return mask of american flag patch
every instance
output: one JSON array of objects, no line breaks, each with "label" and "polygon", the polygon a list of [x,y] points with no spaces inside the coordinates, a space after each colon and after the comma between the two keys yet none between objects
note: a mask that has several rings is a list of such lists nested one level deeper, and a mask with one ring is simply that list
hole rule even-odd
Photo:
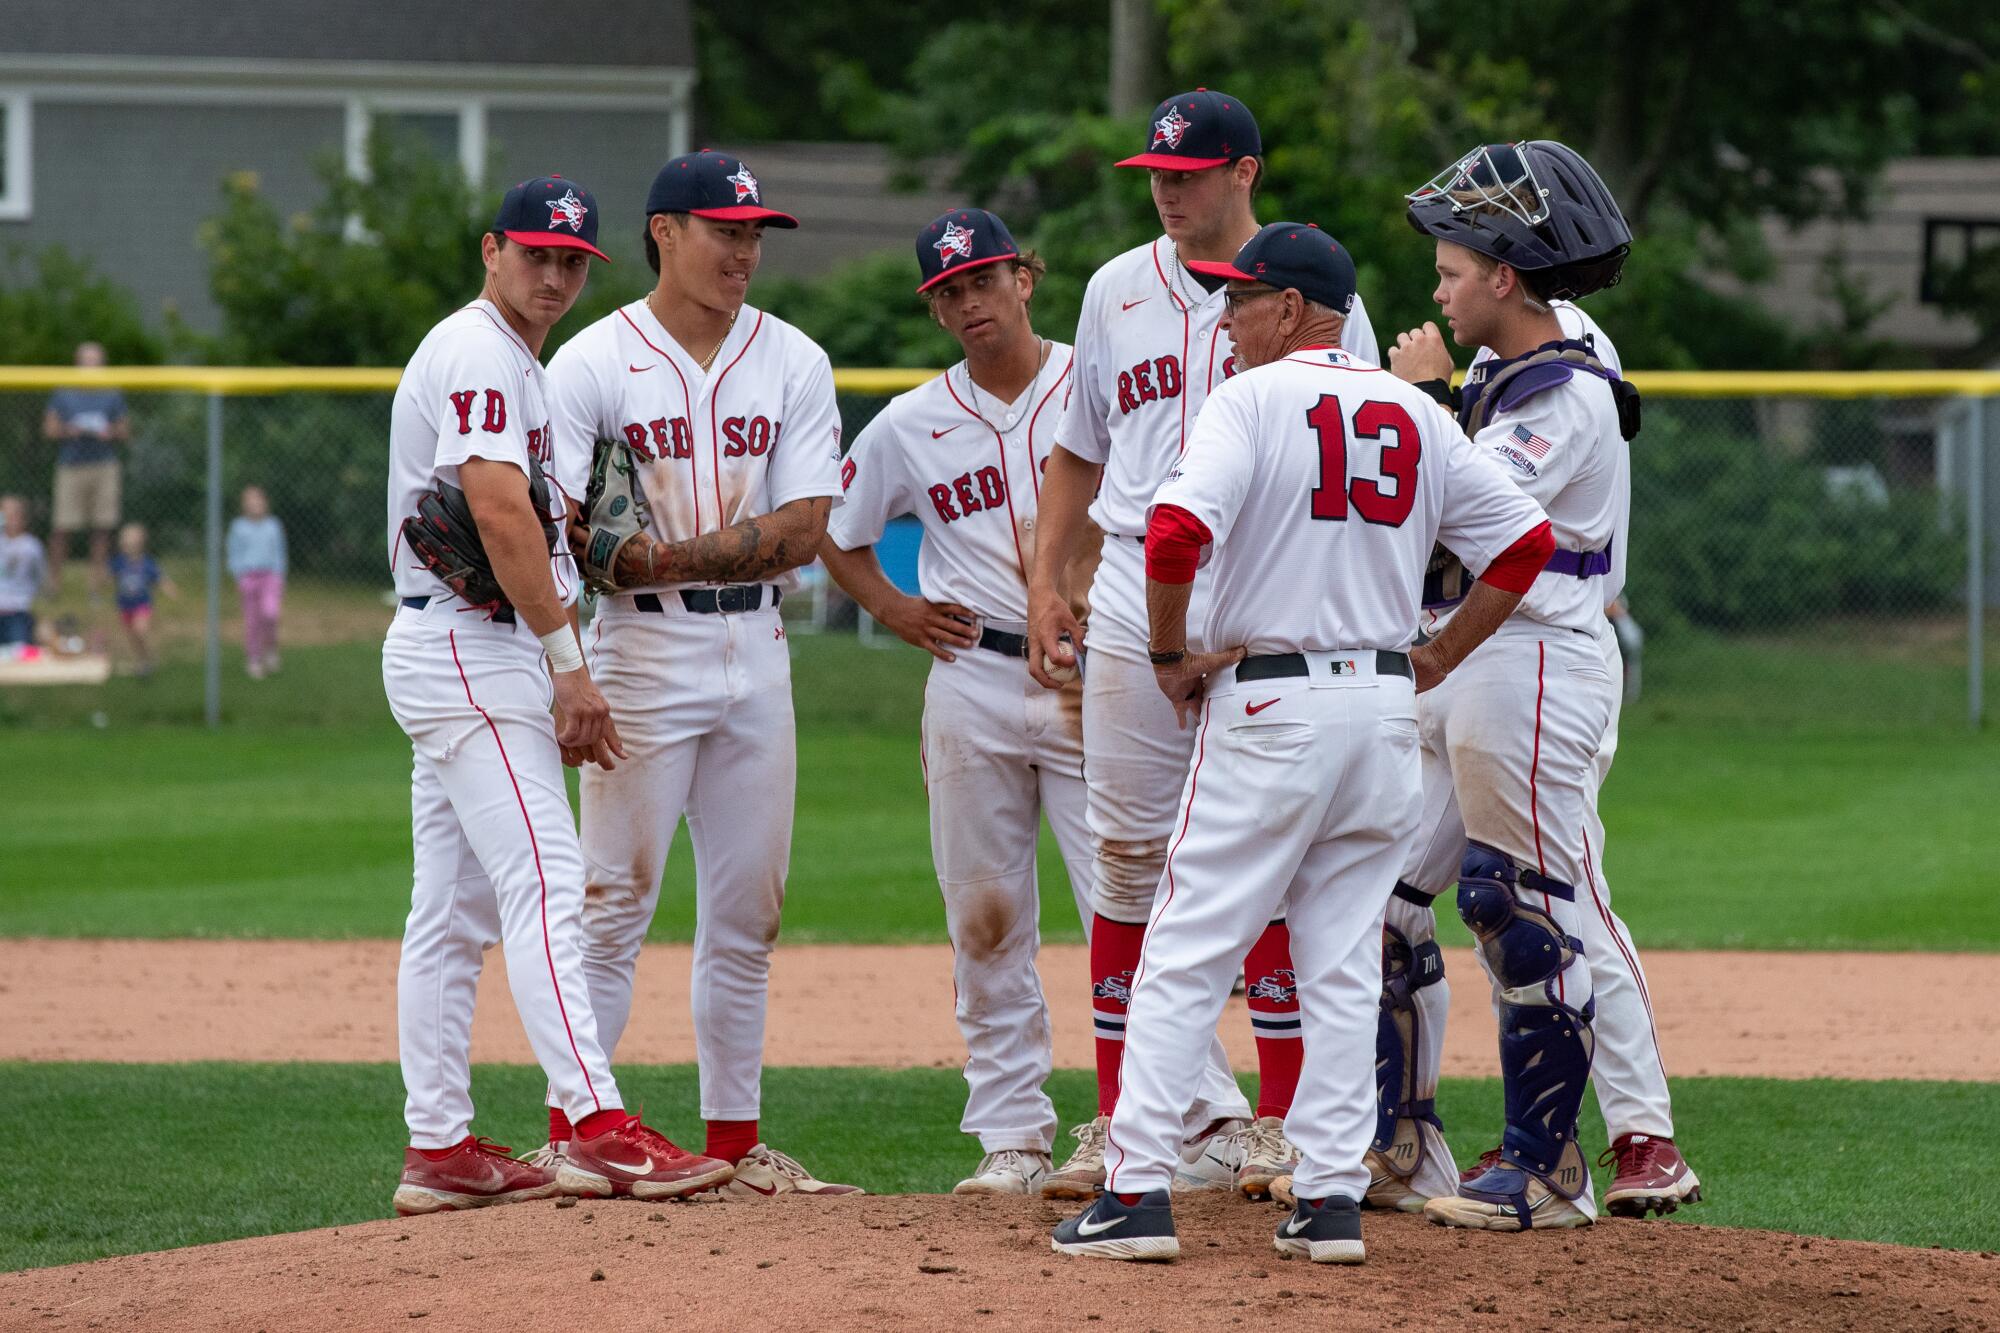
[{"label": "american flag patch", "polygon": [[1537,459],[1544,458],[1551,446],[1549,442],[1533,433],[1526,426],[1516,426],[1513,432],[1513,438],[1528,454]]}]

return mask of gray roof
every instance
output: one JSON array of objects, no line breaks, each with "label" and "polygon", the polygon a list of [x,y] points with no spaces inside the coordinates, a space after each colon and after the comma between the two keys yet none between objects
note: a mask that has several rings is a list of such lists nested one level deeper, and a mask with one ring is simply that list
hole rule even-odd
[{"label": "gray roof", "polygon": [[11,55],[500,64],[644,68],[694,65],[689,0],[527,0],[91,0],[6,0],[0,45]]}]

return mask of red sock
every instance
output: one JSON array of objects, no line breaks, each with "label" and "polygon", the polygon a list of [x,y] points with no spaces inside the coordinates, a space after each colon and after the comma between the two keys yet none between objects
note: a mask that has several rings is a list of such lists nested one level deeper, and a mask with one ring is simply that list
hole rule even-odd
[{"label": "red sock", "polygon": [[1288,926],[1282,919],[1270,922],[1246,955],[1244,971],[1248,1002],[1257,1047],[1260,1075],[1257,1116],[1285,1118],[1291,1108],[1300,1075],[1303,1043],[1296,980],[1290,951]]},{"label": "red sock", "polygon": [[[614,1128],[629,1118],[621,1107],[600,1110],[585,1117],[574,1125],[574,1136],[585,1139],[594,1138],[610,1129]],[[560,1112],[552,1113],[551,1126],[553,1133],[554,1123],[553,1116]]]},{"label": "red sock", "polygon": [[549,1142],[554,1143],[566,1143],[573,1137],[573,1126],[562,1109],[551,1107],[548,1112],[549,1128]]},{"label": "red sock", "polygon": [[1133,980],[1140,961],[1145,931],[1144,924],[1115,922],[1098,915],[1093,920],[1090,943],[1090,968],[1093,981],[1093,1008],[1096,1030],[1095,1049],[1098,1080],[1098,1114],[1111,1115],[1117,1104],[1127,1013]]},{"label": "red sock", "polygon": [[1128,1193],[1120,1192],[1115,1195],[1124,1206],[1136,1206],[1144,1196],[1140,1193]]},{"label": "red sock", "polygon": [[469,1135],[466,1139],[443,1149],[415,1149],[422,1157],[429,1161],[435,1162],[444,1160],[460,1151],[469,1142],[474,1142],[474,1136]]},{"label": "red sock", "polygon": [[733,1164],[745,1157],[759,1142],[759,1120],[706,1120],[707,1137],[703,1155],[714,1159]]}]

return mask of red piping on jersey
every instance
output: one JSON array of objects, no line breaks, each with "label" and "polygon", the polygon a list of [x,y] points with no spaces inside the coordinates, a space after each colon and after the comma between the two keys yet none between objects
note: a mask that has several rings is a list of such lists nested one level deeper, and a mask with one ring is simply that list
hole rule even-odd
[{"label": "red piping on jersey", "polygon": [[719,396],[722,380],[747,353],[761,329],[764,316],[759,310],[757,320],[741,350],[707,388],[711,399],[711,444],[712,464],[718,507],[718,530],[729,526],[726,517],[722,512],[723,499],[719,476],[719,434],[716,424],[716,401]]},{"label": "red piping on jersey", "polygon": [[1039,469],[1035,463],[1034,432],[1040,413],[1068,377],[1073,366],[1074,352],[1072,348],[1070,361],[1066,363],[1061,373],[1036,408],[1030,419],[1028,430],[1028,439],[1031,483],[1037,503],[1039,503]]},{"label": "red piping on jersey", "polygon": [[[1173,860],[1186,836],[1191,820],[1192,806],[1197,792],[1199,771],[1205,754],[1205,741],[1212,710],[1212,700],[1205,700],[1203,706],[1202,726],[1198,735],[1197,754],[1191,770],[1180,832],[1166,858],[1165,871],[1168,892],[1159,903],[1147,925],[1148,934],[1171,903],[1176,887],[1173,872]],[[1144,952],[1133,979],[1134,994],[1146,972]],[[1107,1134],[1107,1145],[1118,1152],[1120,1167],[1125,1162],[1124,1148],[1116,1143],[1115,1136]],[[1108,1173],[1107,1188],[1111,1188],[1110,1180],[1115,1177],[1115,1167]],[[1122,1068],[1121,1064],[1121,1095],[1122,1091]]]},{"label": "red piping on jersey", "polygon": [[[1383,373],[1383,367],[1367,364],[1356,357],[1351,365],[1336,365],[1326,362],[1310,360],[1302,362],[1294,360],[1296,352],[1315,349],[1300,348],[1282,358],[1289,363],[1323,369],[1371,373]],[[1341,348],[1326,347],[1325,350],[1346,351]]]},{"label": "red piping on jersey", "polygon": [[464,308],[475,311],[485,318],[507,337],[520,351],[539,366],[539,359],[518,335],[502,321],[497,320],[481,305],[475,303]]},{"label": "red piping on jersey", "polygon": [[[693,418],[690,393],[686,380],[673,357],[650,340],[622,306],[618,313],[634,331],[635,335],[669,366],[674,371],[683,391],[684,411],[691,432]],[[700,535],[698,476],[691,446],[689,459],[692,498],[694,506],[694,530],[696,535]]]},{"label": "red piping on jersey", "polygon": [[[1003,438],[1000,431],[971,409],[956,393],[950,382],[948,370],[942,377],[946,390],[961,409],[989,430],[994,438],[998,456],[1016,556],[1024,587],[1028,579],[1020,543],[1019,527],[1015,520],[1011,496],[1011,481],[1009,476]],[[1032,445],[1032,427],[1030,433],[1030,470],[1033,471]]]},{"label": "red piping on jersey", "polygon": [[[1183,383],[1180,398],[1180,436],[1177,456],[1185,451],[1187,438],[1186,421],[1186,411],[1188,394],[1186,382],[1187,348],[1190,331],[1189,305],[1173,288],[1166,278],[1158,256],[1156,241],[1149,250],[1158,276],[1169,297],[1183,317],[1183,342],[1180,364],[1183,369]],[[1211,347],[1211,361],[1210,374],[1212,374],[1213,347]]]},{"label": "red piping on jersey", "polygon": [[604,1109],[595,1092],[594,1084],[577,1048],[554,967],[547,923],[547,886],[532,822],[498,729],[488,712],[476,703],[457,651],[455,629],[447,632],[453,658],[470,706],[481,715],[492,734],[513,788],[526,827],[540,887],[540,911],[545,953],[551,984],[569,1043],[597,1110]]},{"label": "red piping on jersey", "polygon": [[1664,1082],[1666,1073],[1659,1051],[1657,1032],[1648,990],[1637,960],[1627,946],[1597,887],[1591,865],[1592,855],[1586,827],[1581,833],[1585,851],[1584,868],[1594,904],[1615,946],[1631,971],[1648,1017],[1649,1030],[1653,1039],[1653,1050]]}]

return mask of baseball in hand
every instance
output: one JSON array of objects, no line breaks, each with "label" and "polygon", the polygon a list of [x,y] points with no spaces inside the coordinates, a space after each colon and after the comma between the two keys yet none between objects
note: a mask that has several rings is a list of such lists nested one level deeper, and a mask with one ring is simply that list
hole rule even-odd
[{"label": "baseball in hand", "polygon": [[1045,674],[1060,684],[1065,685],[1077,679],[1079,672],[1076,663],[1064,664],[1060,663],[1051,656],[1045,653],[1043,657],[1043,669]]}]

